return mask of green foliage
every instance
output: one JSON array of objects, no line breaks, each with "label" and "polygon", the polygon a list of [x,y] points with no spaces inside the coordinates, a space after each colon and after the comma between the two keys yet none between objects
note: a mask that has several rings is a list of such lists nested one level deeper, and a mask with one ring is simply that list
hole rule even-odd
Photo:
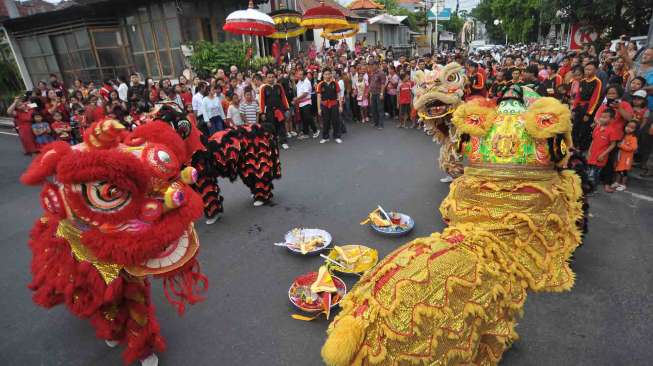
[{"label": "green foliage", "polygon": [[392,15],[401,16],[408,16],[407,21],[410,28],[414,31],[419,32],[421,27],[423,27],[426,22],[426,13],[423,9],[416,12],[412,12],[407,9],[398,6],[397,0],[378,0],[377,3],[384,5],[386,10],[388,14]]},{"label": "green foliage", "polygon": [[259,57],[261,56],[257,56],[252,59],[251,59],[249,63],[249,67],[253,70],[260,70],[263,66],[267,66],[271,65],[275,63],[275,58],[271,56]]},{"label": "green foliage", "polygon": [[465,18],[461,11],[461,14],[452,14],[451,19],[448,21],[444,21],[440,22],[444,25],[444,29],[457,35],[461,30],[465,22]]},{"label": "green foliage", "polygon": [[548,7],[550,17],[555,17],[555,9],[563,9],[567,16],[563,19],[573,23],[578,22],[588,23],[592,25],[608,39],[618,38],[620,35],[625,34],[633,36],[646,35],[648,31],[649,24],[653,11],[653,0],[544,0],[543,10],[546,11]]},{"label": "green foliage", "polygon": [[190,62],[194,70],[200,75],[204,76],[213,73],[218,69],[228,69],[231,65],[235,65],[240,68],[244,68],[246,65],[245,57],[246,53],[246,49],[251,44],[237,41],[230,41],[218,43],[213,43],[206,41],[200,41],[193,44],[193,53],[190,58]]},{"label": "green foliage", "polygon": [[[491,39],[495,41],[500,40],[506,31],[510,42],[529,42],[537,40],[538,32],[538,25],[542,27],[541,33],[546,34],[551,23],[572,23],[581,22],[591,24],[608,39],[613,39],[622,34],[634,36],[647,34],[650,19],[653,12],[653,0],[482,0],[472,11],[473,17],[484,23]],[[502,24],[496,27],[493,23],[495,19],[503,20]]]},{"label": "green foliage", "polygon": [[4,61],[0,61],[0,110],[4,115],[8,106],[12,103],[14,98],[24,90],[24,85],[22,81],[16,64],[12,61]]}]

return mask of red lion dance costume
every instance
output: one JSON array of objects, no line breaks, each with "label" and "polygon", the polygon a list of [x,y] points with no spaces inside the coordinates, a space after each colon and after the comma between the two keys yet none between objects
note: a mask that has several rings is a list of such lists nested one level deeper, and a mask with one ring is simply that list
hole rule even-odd
[{"label": "red lion dance costume", "polygon": [[166,348],[151,301],[149,275],[162,277],[166,296],[182,315],[186,304],[192,304],[202,299],[197,293],[207,290],[208,280],[200,273],[196,256],[199,244],[192,222],[202,214],[202,199],[189,187],[197,173],[191,168],[180,169],[192,153],[177,133],[162,122],[153,122],[137,128],[133,133],[127,133],[121,124],[113,120],[103,120],[87,130],[82,144],[71,146],[64,142],[52,143],[35,159],[22,178],[23,184],[42,185],[41,202],[46,213],[35,223],[29,244],[33,253],[31,269],[34,278],[28,288],[34,291],[33,302],[48,309],[63,302],[72,313],[91,322],[98,337],[107,341],[110,346],[121,344],[126,347],[122,357],[127,365],[140,359],[144,365],[157,365],[156,352],[163,352]]},{"label": "red lion dance costume", "polygon": [[203,196],[205,217],[212,223],[223,212],[222,199],[217,179],[221,177],[234,181],[239,177],[250,190],[256,202],[264,203],[269,201],[273,196],[272,191],[274,187],[273,180],[281,178],[281,168],[278,144],[275,137],[258,124],[237,127],[218,132],[203,141],[207,150],[197,152],[193,155],[192,164],[199,172],[199,178],[195,188]]}]

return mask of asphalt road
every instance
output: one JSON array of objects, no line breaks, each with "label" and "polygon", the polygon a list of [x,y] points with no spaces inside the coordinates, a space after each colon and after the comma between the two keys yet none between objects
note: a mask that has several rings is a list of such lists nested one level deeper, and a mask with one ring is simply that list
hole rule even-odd
[{"label": "asphalt road", "polygon": [[[161,365],[317,366],[322,364],[319,353],[325,335],[326,321],[303,322],[289,318],[293,311],[287,300],[287,288],[295,276],[318,268],[321,259],[295,256],[271,244],[281,240],[286,231],[299,226],[324,228],[332,234],[336,243],[361,243],[378,248],[382,255],[411,239],[444,228],[437,207],[448,191],[448,186],[437,182],[441,175],[435,168],[437,146],[416,130],[400,130],[390,127],[381,132],[368,127],[352,126],[342,145],[319,145],[316,140],[291,141],[291,150],[282,153],[283,179],[276,183],[274,205],[254,208],[244,184],[221,182],[225,203],[225,216],[213,226],[198,225],[202,247],[200,257],[203,271],[211,278],[207,301],[190,308],[182,319],[165,301],[160,282],[153,285],[154,298],[163,333],[168,342],[168,351],[159,356]],[[525,309],[525,315],[517,329],[521,339],[505,354],[502,365],[575,365],[651,365],[653,357],[653,226],[653,184],[634,180],[630,192],[597,195],[591,199],[591,231],[576,256],[577,283],[571,292],[556,294],[530,294]],[[28,230],[41,211],[38,205],[38,189],[20,186],[17,179],[29,162],[21,153],[17,137],[0,134],[0,181],[2,189],[0,242],[4,252],[0,259],[0,365],[121,365],[120,350],[110,349],[97,339],[88,323],[71,315],[61,306],[49,311],[35,306],[28,291],[30,254],[27,245]],[[413,215],[417,227],[408,237],[397,239],[379,237],[358,222],[378,204]]]}]

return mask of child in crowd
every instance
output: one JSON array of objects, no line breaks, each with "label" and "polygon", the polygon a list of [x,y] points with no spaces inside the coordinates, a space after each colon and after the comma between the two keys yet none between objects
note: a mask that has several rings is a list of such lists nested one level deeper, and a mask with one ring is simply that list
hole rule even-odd
[{"label": "child in crowd", "polygon": [[604,171],[608,161],[610,153],[614,150],[620,138],[621,132],[616,129],[613,122],[616,112],[612,109],[607,109],[599,116],[597,125],[594,128],[592,135],[592,141],[589,150],[588,162],[589,166],[589,170],[588,175],[596,187],[599,179],[603,183],[605,192],[612,193],[616,190],[610,185],[614,182],[607,181]]},{"label": "child in crowd", "polygon": [[43,115],[38,112],[34,112],[32,119],[32,131],[35,137],[36,144],[39,149],[48,143],[49,143],[55,140],[51,135],[51,128],[48,122],[44,120]]},{"label": "child in crowd", "polygon": [[52,115],[53,122],[51,126],[59,140],[71,143],[72,137],[72,132],[70,124],[66,121],[64,121],[62,112],[56,111]]},{"label": "child in crowd", "polygon": [[248,86],[244,90],[244,98],[245,100],[241,103],[239,103],[239,111],[242,115],[244,123],[249,124],[254,124],[258,123],[259,114],[261,113],[260,106],[254,98],[252,88]]},{"label": "child in crowd", "polygon": [[621,142],[617,146],[619,150],[615,170],[617,174],[617,181],[611,186],[618,191],[622,191],[626,189],[626,184],[628,171],[632,168],[633,156],[638,147],[638,143],[636,133],[638,126],[637,122],[631,120],[631,121],[626,124],[625,131],[625,135]]},{"label": "child in crowd", "polygon": [[400,123],[399,123],[398,127],[403,128],[408,128],[407,124],[410,117],[411,106],[412,96],[412,84],[409,79],[409,74],[405,73],[406,74],[402,74],[401,82],[398,87],[398,106]]},{"label": "child in crowd", "polygon": [[244,123],[239,108],[239,98],[238,94],[234,93],[230,90],[227,94],[230,98],[231,102],[228,108],[226,117],[228,125],[233,128],[234,127],[242,126]]},{"label": "child in crowd", "polygon": [[649,110],[647,104],[647,95],[646,91],[642,90],[638,90],[631,94],[631,102],[633,111],[632,118],[633,121],[637,122],[638,126],[637,125],[638,129],[642,128],[648,119],[649,115]]},{"label": "child in crowd", "polygon": [[358,75],[358,79],[356,82],[354,90],[358,104],[361,110],[361,118],[363,124],[369,122],[368,112],[369,98],[369,86],[368,82],[364,78],[364,74],[360,73]]}]

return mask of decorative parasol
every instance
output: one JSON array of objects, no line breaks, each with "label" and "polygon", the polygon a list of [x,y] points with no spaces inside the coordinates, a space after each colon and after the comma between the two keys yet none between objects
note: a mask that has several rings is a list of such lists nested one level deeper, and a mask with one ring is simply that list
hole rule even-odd
[{"label": "decorative parasol", "polygon": [[307,29],[300,25],[302,20],[302,16],[300,12],[286,8],[285,4],[281,3],[279,9],[274,11],[269,14],[275,24],[275,32],[267,36],[268,38],[285,39],[298,36],[304,33]]},{"label": "decorative parasol", "polygon": [[252,0],[250,0],[249,3],[248,9],[244,10],[240,10],[233,12],[227,16],[225,25],[222,27],[226,31],[234,34],[245,35],[267,36],[275,32],[274,22],[270,16],[254,9],[254,5]]},{"label": "decorative parasol", "polygon": [[300,26],[310,29],[335,28],[345,27],[349,25],[344,14],[338,9],[324,4],[324,0],[320,0],[320,4],[319,6],[307,9],[304,14]]},{"label": "decorative parasol", "polygon": [[360,28],[358,24],[354,23],[349,23],[346,27],[332,28],[328,28],[324,29],[321,35],[322,37],[332,41],[345,39],[352,37],[358,33]]}]

